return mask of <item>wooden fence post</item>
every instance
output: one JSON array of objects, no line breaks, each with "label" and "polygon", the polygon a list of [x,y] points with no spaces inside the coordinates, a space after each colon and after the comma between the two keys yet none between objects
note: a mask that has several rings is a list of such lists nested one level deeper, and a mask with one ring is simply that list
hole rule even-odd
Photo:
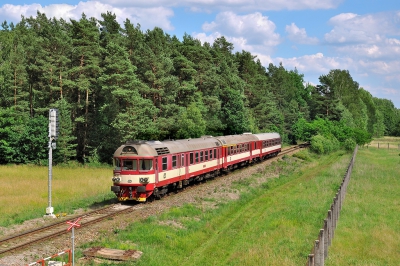
[{"label": "wooden fence post", "polygon": [[315,266],[314,258],[314,254],[309,254],[308,259],[308,266]]},{"label": "wooden fence post", "polygon": [[320,265],[324,265],[325,256],[324,253],[325,255],[324,246],[325,246],[324,243],[324,229],[320,229],[319,240],[319,249]]},{"label": "wooden fence post", "polygon": [[321,261],[320,244],[319,240],[315,240],[314,249],[314,265],[317,266],[322,266]]}]

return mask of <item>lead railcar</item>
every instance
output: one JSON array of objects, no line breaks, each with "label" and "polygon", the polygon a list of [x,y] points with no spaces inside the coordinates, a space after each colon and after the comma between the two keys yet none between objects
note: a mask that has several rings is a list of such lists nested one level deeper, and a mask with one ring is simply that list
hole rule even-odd
[{"label": "lead railcar", "polygon": [[256,161],[260,161],[268,157],[277,155],[281,150],[281,139],[279,133],[263,133],[257,134],[246,133],[238,135],[222,136],[218,137],[206,136],[200,138],[162,141],[129,141],[118,148],[113,155],[114,166],[113,185],[111,189],[120,201],[132,200],[143,201],[152,196],[159,198],[170,190],[183,187],[194,181],[199,181],[217,176],[222,172],[226,172],[241,166],[248,165]]}]

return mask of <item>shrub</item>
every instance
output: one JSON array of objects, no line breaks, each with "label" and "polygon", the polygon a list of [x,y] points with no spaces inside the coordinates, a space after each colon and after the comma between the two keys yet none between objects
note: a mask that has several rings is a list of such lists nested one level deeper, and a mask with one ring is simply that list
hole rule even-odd
[{"label": "shrub", "polygon": [[314,152],[318,154],[324,154],[325,152],[324,148],[324,144],[323,144],[325,139],[324,137],[320,135],[316,135],[311,138],[310,147],[310,149]]},{"label": "shrub", "polygon": [[356,143],[354,139],[350,138],[349,138],[345,140],[344,145],[345,150],[349,151],[353,151],[355,149]]},{"label": "shrub", "polygon": [[309,152],[308,154],[308,150],[304,150],[299,152],[298,152],[292,155],[294,157],[301,159],[305,161],[311,161],[311,158]]},{"label": "shrub", "polygon": [[327,154],[334,151],[338,150],[340,147],[340,143],[333,135],[330,139],[325,137],[321,135],[316,135],[311,138],[311,145],[310,147],[312,151],[318,154]]}]

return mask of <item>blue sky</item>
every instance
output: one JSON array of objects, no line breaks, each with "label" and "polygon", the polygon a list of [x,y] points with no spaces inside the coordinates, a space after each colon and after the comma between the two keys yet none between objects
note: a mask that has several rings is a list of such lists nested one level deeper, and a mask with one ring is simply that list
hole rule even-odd
[{"label": "blue sky", "polygon": [[304,75],[304,81],[315,85],[319,83],[318,77],[329,73],[330,69],[341,69],[348,70],[355,81],[374,96],[391,100],[398,109],[400,106],[400,1],[396,0],[220,0],[189,0],[185,1],[175,0],[114,0],[80,1],[76,0],[54,1],[17,0],[0,3],[0,20],[17,23],[22,15],[26,17],[35,16],[37,9],[49,17],[80,19],[82,11],[89,17],[101,18],[100,14],[109,11],[115,13],[120,24],[128,17],[133,24],[139,23],[144,31],[158,26],[167,33],[181,38],[185,32],[204,42],[211,42],[222,35],[235,46],[235,51],[246,50],[257,56],[265,67],[270,63],[277,65],[281,62],[286,69],[291,70],[296,69]]}]

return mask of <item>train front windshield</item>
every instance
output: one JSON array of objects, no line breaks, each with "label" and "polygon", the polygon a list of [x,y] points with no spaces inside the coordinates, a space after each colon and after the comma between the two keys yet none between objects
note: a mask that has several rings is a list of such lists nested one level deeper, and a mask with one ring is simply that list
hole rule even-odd
[{"label": "train front windshield", "polygon": [[126,159],[114,158],[114,166],[115,170],[121,170],[138,171],[136,170],[143,171],[148,171],[153,170],[153,160],[151,159]]},{"label": "train front windshield", "polygon": [[139,170],[144,171],[154,170],[153,169],[153,163],[152,159],[139,159]]}]

